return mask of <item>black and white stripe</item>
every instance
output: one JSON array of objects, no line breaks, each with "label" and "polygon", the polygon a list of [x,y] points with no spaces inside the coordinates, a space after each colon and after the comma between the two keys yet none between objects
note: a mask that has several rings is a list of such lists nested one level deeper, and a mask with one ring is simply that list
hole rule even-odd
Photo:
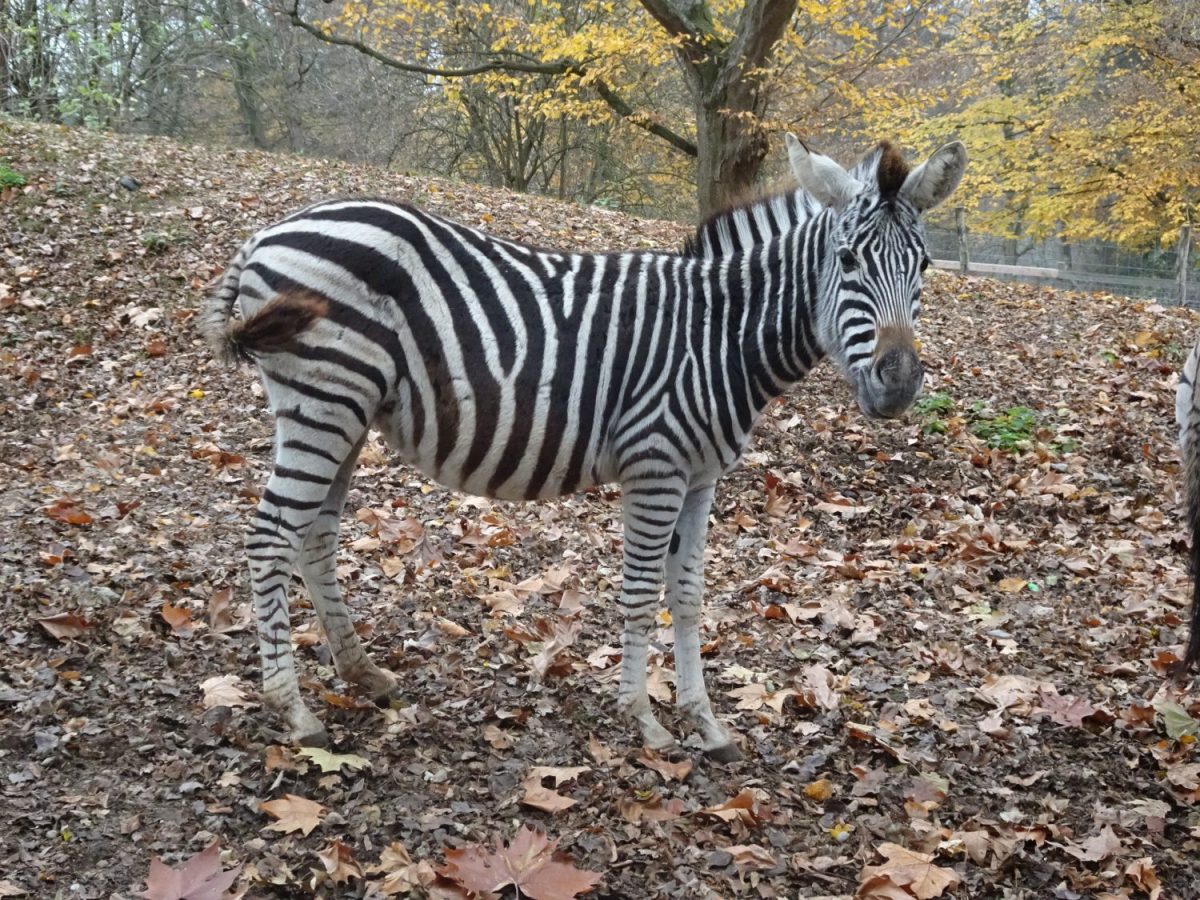
[{"label": "black and white stripe", "polygon": [[1183,462],[1183,482],[1187,524],[1191,537],[1189,560],[1192,580],[1192,608],[1189,639],[1175,673],[1183,677],[1193,668],[1200,666],[1200,389],[1200,341],[1193,348],[1181,373],[1176,393],[1176,420],[1179,430],[1179,444]]},{"label": "black and white stripe", "polygon": [[[647,644],[664,577],[677,635],[678,701],[697,723],[710,754],[733,759],[737,750],[712,713],[700,669],[699,630],[703,548],[714,484],[740,458],[762,407],[804,376],[828,352],[852,378],[893,323],[912,329],[912,297],[924,252],[914,201],[880,192],[870,177],[851,203],[824,205],[802,189],[731,211],[702,226],[683,253],[552,253],[502,239],[408,206],[369,199],[319,203],[259,232],[238,252],[201,319],[219,355],[255,358],[277,422],[276,462],[247,541],[260,633],[265,699],[283,714],[299,742],[321,741],[325,732],[300,699],[290,646],[286,586],[297,564],[325,627],[340,676],[379,694],[391,691],[395,678],[369,660],[355,633],[333,577],[339,518],[357,454],[372,427],[384,434],[402,460],[452,489],[507,499],[541,499],[612,481],[622,485],[625,541],[621,603],[626,619],[620,703],[653,747],[673,741],[651,713],[645,682]],[[853,272],[838,259],[847,246],[859,257]]]}]

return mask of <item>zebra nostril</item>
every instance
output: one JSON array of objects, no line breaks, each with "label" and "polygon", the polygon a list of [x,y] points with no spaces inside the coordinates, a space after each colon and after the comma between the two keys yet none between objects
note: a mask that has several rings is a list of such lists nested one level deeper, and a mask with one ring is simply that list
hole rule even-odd
[{"label": "zebra nostril", "polygon": [[914,379],[919,379],[921,372],[921,365],[914,351],[906,348],[893,348],[886,351],[877,361],[875,367],[875,375],[886,390],[893,391],[908,387]]}]

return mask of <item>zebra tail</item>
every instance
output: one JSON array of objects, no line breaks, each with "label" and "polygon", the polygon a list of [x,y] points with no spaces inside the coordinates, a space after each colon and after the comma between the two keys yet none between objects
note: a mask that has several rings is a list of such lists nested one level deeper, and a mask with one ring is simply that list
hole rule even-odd
[{"label": "zebra tail", "polygon": [[226,324],[221,335],[226,359],[250,361],[261,355],[288,352],[296,349],[298,337],[309,329],[317,320],[328,316],[329,300],[317,293],[303,288],[279,293],[260,309],[248,318],[239,322]]},{"label": "zebra tail", "polygon": [[1197,385],[1197,378],[1200,373],[1200,342],[1198,342],[1189,357],[1182,373],[1176,396],[1176,417],[1179,428],[1179,440],[1183,459],[1184,485],[1187,507],[1187,523],[1191,533],[1190,566],[1192,581],[1192,608],[1189,641],[1182,660],[1176,667],[1175,675],[1182,677],[1191,669],[1200,665],[1200,392]]},{"label": "zebra tail", "polygon": [[284,352],[294,348],[297,337],[310,328],[315,321],[328,314],[328,301],[318,293],[304,289],[296,289],[279,293],[260,309],[248,318],[238,321],[233,318],[233,309],[238,299],[242,257],[240,253],[221,278],[203,306],[199,319],[199,328],[209,343],[215,358],[220,362],[230,364],[242,361],[252,362],[259,355]]}]

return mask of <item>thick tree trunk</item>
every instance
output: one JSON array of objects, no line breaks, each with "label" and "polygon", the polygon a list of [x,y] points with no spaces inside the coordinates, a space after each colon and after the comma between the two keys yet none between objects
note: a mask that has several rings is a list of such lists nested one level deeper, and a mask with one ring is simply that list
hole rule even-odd
[{"label": "thick tree trunk", "polygon": [[755,94],[742,81],[730,90],[699,92],[696,105],[697,143],[698,152],[696,173],[698,211],[701,220],[744,199],[752,188],[768,150],[767,134],[758,126],[758,116],[746,114],[758,112]]}]

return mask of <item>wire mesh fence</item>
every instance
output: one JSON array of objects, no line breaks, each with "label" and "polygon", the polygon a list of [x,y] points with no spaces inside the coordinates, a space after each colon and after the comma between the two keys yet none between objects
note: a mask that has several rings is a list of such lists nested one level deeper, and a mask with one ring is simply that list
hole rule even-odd
[{"label": "wire mesh fence", "polygon": [[[1187,274],[1186,285],[1180,278],[1180,247],[1133,252],[1102,241],[1067,243],[1055,238],[1036,241],[967,233],[965,237],[972,272],[998,278],[1025,281],[1052,287],[1086,291],[1099,291],[1136,298],[1153,298],[1168,306],[1182,303],[1200,308],[1200,254],[1191,253],[1185,263]],[[957,268],[960,257],[960,239],[956,228],[931,225],[928,230],[930,255],[936,260],[953,263],[946,268]]]}]

